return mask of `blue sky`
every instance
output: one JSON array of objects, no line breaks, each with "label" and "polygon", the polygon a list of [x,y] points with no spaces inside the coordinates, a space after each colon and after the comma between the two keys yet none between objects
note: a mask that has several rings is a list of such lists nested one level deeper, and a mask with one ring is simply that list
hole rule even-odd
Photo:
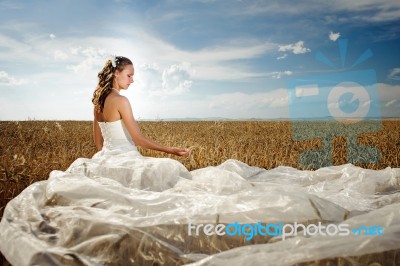
[{"label": "blue sky", "polygon": [[[338,96],[341,90],[334,90],[328,100],[325,92],[320,94],[304,108],[304,116],[315,117],[323,113],[319,108],[335,110],[347,102],[349,106],[358,99],[357,106],[379,109],[383,117],[400,117],[400,4],[399,0],[333,1],[244,1],[202,0],[132,1],[128,0],[100,1],[36,1],[0,0],[0,120],[50,119],[92,120],[91,97],[97,81],[97,74],[110,54],[124,55],[132,59],[135,67],[135,83],[123,94],[129,98],[136,118],[143,119],[223,117],[237,119],[262,118],[291,118],[296,116],[291,109],[290,93],[289,80],[307,80],[318,85],[318,80],[331,77],[340,81],[340,74],[374,69],[373,84],[365,84],[356,80],[346,90],[353,91],[353,85],[362,84],[368,93],[359,95],[355,98]],[[338,43],[347,39],[348,43],[345,63],[342,67]],[[352,68],[353,63],[369,48],[373,56]],[[324,54],[337,68],[333,68],[315,59],[318,52]],[[343,82],[353,81],[350,73]],[[326,92],[334,89],[328,87],[320,87]],[[366,115],[376,116],[375,112]]]}]

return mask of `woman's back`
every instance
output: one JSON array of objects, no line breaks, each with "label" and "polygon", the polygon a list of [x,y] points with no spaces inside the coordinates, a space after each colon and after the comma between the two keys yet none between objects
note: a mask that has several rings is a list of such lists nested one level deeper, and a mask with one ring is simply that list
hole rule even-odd
[{"label": "woman's back", "polygon": [[98,122],[104,140],[103,144],[105,149],[109,150],[118,149],[127,149],[131,150],[132,148],[136,149],[135,144],[130,135],[122,119],[110,122]]},{"label": "woman's back", "polygon": [[97,121],[102,122],[111,122],[116,121],[121,119],[121,116],[118,110],[118,103],[120,100],[122,96],[120,96],[118,91],[114,89],[112,89],[110,93],[107,96],[105,100],[104,105],[102,112],[99,111],[95,113],[96,119]]}]

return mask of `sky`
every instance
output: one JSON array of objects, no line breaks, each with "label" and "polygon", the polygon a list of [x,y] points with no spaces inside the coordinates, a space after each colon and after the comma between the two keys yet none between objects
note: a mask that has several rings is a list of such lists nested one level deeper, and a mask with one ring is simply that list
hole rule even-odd
[{"label": "sky", "polygon": [[91,120],[93,115],[92,95],[97,83],[97,74],[111,54],[125,56],[133,61],[135,69],[134,83],[122,94],[130,100],[135,118],[140,120],[153,119],[183,118],[276,119],[332,117],[400,117],[400,0],[283,1],[251,0],[168,0],[164,1],[108,0],[30,1],[0,0],[0,120]]}]

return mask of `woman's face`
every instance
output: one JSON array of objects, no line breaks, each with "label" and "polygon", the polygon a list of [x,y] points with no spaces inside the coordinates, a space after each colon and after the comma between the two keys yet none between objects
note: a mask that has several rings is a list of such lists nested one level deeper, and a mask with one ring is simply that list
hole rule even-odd
[{"label": "woman's face", "polygon": [[133,82],[134,70],[133,65],[126,65],[122,71],[121,72],[117,71],[116,71],[115,75],[115,79],[113,84],[115,89],[127,89]]}]

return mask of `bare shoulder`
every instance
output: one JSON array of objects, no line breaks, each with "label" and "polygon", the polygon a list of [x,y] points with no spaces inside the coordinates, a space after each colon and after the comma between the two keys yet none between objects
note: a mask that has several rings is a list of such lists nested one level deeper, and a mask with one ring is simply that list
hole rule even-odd
[{"label": "bare shoulder", "polygon": [[115,102],[120,106],[126,107],[124,106],[130,106],[130,103],[128,98],[122,95],[118,95],[116,96],[115,97]]},{"label": "bare shoulder", "polygon": [[129,102],[127,98],[125,96],[119,95],[115,93],[113,93],[107,96],[105,104],[108,105],[108,104],[113,106],[117,105],[124,104],[124,102],[128,101]]}]

